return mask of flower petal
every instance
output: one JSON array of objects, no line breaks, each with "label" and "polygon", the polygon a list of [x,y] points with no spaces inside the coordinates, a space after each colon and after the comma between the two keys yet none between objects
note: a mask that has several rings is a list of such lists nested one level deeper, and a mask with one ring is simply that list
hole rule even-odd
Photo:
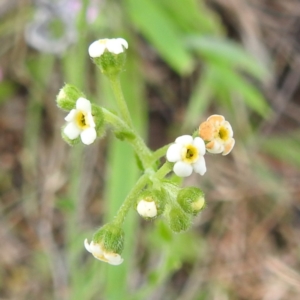
[{"label": "flower petal", "polygon": [[177,144],[184,145],[184,146],[188,144],[192,144],[193,140],[193,137],[189,135],[184,135],[182,136],[181,136],[177,138],[176,137],[175,143]]},{"label": "flower petal", "polygon": [[66,136],[70,139],[72,140],[77,138],[80,134],[81,131],[74,122],[71,122],[67,124],[63,131]]},{"label": "flower petal", "polygon": [[230,153],[233,148],[235,144],[235,139],[233,138],[231,138],[229,142],[225,144],[223,153],[221,154],[224,156]]},{"label": "flower petal", "polygon": [[85,247],[87,251],[91,253],[92,252],[91,249],[90,245],[87,239],[85,239],[84,244]]},{"label": "flower petal", "polygon": [[123,46],[127,49],[128,49],[128,43],[125,39],[121,38],[117,38],[116,40]]},{"label": "flower petal", "polygon": [[206,143],[206,148],[208,152],[216,154],[221,153],[224,151],[224,145],[217,140],[214,140],[212,141],[207,144]]},{"label": "flower petal", "polygon": [[207,121],[206,121],[202,123],[201,123],[199,127],[199,135],[203,140],[207,141],[211,141],[213,139],[215,131],[213,124]]},{"label": "flower petal", "polygon": [[99,42],[102,40],[99,40],[94,42],[89,46],[89,48],[88,50],[90,57],[96,58],[94,57],[100,57],[104,52],[106,48],[106,44],[102,42],[103,43]]},{"label": "flower petal", "polygon": [[119,43],[117,39],[113,39],[109,40],[109,41],[107,45],[107,48],[109,52],[116,54],[122,53],[124,50],[121,43]]},{"label": "flower petal", "polygon": [[229,135],[229,137],[232,137],[233,135],[233,131],[231,126],[229,122],[227,121],[225,121],[223,125],[228,131]]},{"label": "flower petal", "polygon": [[170,162],[176,162],[180,160],[181,160],[181,155],[182,145],[174,144],[172,144],[168,149],[166,155],[167,160]]},{"label": "flower petal", "polygon": [[80,97],[76,102],[76,109],[79,110],[86,112],[91,112],[91,102],[88,100],[82,97]]},{"label": "flower petal", "polygon": [[75,117],[76,113],[76,110],[74,109],[73,108],[65,118],[66,121],[69,122],[73,121]]},{"label": "flower petal", "polygon": [[90,127],[95,127],[95,124],[94,119],[91,113],[88,113],[86,116],[87,120],[87,124],[88,123]]},{"label": "flower petal", "polygon": [[102,260],[103,254],[103,250],[101,244],[97,243],[96,244],[93,240],[90,245],[90,248],[91,252],[94,256],[95,257],[101,260]]},{"label": "flower petal", "polygon": [[201,156],[197,161],[197,162],[193,164],[193,168],[195,172],[201,175],[204,175],[205,174],[207,169],[206,170],[206,165],[205,160],[203,156]]},{"label": "flower petal", "polygon": [[211,122],[215,124],[220,124],[224,122],[225,120],[224,116],[215,114],[216,115],[212,115],[206,120],[209,122]]},{"label": "flower petal", "polygon": [[189,164],[185,163],[181,161],[177,161],[179,162],[176,162],[173,168],[174,173],[178,176],[181,177],[187,177],[191,175],[193,170],[193,167]]},{"label": "flower petal", "polygon": [[124,260],[119,254],[115,253],[104,253],[104,256],[108,263],[112,265],[120,265]]},{"label": "flower petal", "polygon": [[202,138],[198,137],[196,137],[193,142],[193,145],[197,148],[200,155],[204,155],[206,152],[205,144]]},{"label": "flower petal", "polygon": [[95,140],[97,136],[97,134],[95,128],[91,127],[88,128],[82,131],[80,135],[81,139],[84,144],[88,145],[92,144]]}]

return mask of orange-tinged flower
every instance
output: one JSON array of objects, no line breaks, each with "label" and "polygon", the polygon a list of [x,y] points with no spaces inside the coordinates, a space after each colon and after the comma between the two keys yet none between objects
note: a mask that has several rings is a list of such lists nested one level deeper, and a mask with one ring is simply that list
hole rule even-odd
[{"label": "orange-tinged flower", "polygon": [[231,126],[229,122],[225,120],[225,118],[221,115],[212,115],[204,122],[200,124],[199,129],[199,135],[206,143],[206,148],[208,152],[213,153],[222,153],[222,155],[226,155],[230,153],[233,148],[235,143],[235,139],[233,137],[233,131]]}]

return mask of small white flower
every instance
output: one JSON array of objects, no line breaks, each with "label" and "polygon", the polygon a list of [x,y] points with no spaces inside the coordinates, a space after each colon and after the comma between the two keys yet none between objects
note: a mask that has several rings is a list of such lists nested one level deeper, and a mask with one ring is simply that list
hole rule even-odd
[{"label": "small white flower", "polygon": [[105,50],[107,50],[112,53],[115,54],[119,54],[123,52],[124,48],[128,49],[128,44],[126,40],[122,38],[118,38],[114,39],[101,39],[94,42],[90,45],[88,50],[90,57],[94,58],[99,57],[103,54]]},{"label": "small white flower", "polygon": [[148,218],[152,218],[156,216],[157,216],[157,209],[156,205],[154,201],[147,201],[143,199],[138,203],[137,208],[138,213],[143,217]]},{"label": "small white flower", "polygon": [[91,113],[91,105],[90,101],[84,98],[79,98],[76,103],[76,109],[72,109],[69,114],[64,118],[68,123],[64,129],[64,133],[70,140],[76,139],[80,135],[81,139],[84,144],[88,145],[94,142],[97,136],[95,128],[95,123],[93,117]]},{"label": "small white flower", "polygon": [[204,154],[206,153],[205,144],[203,140],[199,137],[194,138],[189,135],[184,135],[177,138],[174,143],[169,147],[167,152],[166,157],[169,162],[175,162],[173,169],[176,175],[182,177],[186,177],[191,175],[193,170],[203,176],[206,171],[206,166],[204,158]]},{"label": "small white flower", "polygon": [[109,252],[104,249],[102,244],[96,243],[92,241],[89,245],[89,243],[87,239],[85,239],[84,244],[87,251],[93,254],[93,256],[99,260],[106,262],[112,265],[119,265],[123,262],[123,258],[118,254],[117,253]]}]

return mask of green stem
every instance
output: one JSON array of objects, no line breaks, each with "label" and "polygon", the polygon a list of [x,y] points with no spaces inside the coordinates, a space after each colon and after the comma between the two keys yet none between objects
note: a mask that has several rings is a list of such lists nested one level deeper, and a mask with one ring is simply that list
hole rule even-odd
[{"label": "green stem", "polygon": [[166,145],[156,150],[152,155],[152,160],[153,164],[155,162],[166,154],[167,151],[170,146],[170,144],[169,144],[167,145]]},{"label": "green stem", "polygon": [[167,163],[166,161],[156,173],[155,176],[157,179],[162,179],[171,171],[173,167],[173,163],[171,163],[167,161]]},{"label": "green stem", "polygon": [[148,174],[144,174],[144,175],[140,177],[140,178],[136,184],[133,188],[128,195],[117,213],[116,218],[115,216],[114,222],[120,226],[121,226],[124,221],[127,214],[137,196],[140,191],[144,188],[148,181]]},{"label": "green stem", "polygon": [[[139,193],[146,185],[149,181],[149,174],[145,173],[144,175],[140,177],[140,178],[128,195],[117,213],[116,218],[115,216],[114,222],[120,226],[122,225],[129,210],[131,208]],[[157,179],[161,179],[165,177],[172,169],[173,164],[168,162],[166,162],[154,175]]]},{"label": "green stem", "polygon": [[109,77],[113,92],[117,101],[117,104],[119,108],[121,115],[124,120],[129,127],[132,128],[132,122],[130,114],[121,88],[119,76],[113,76]]},{"label": "green stem", "polygon": [[130,128],[124,121],[117,116],[106,109],[102,107],[102,111],[104,115],[106,122],[112,125],[114,129],[118,131],[130,134],[133,137],[128,139],[129,142],[133,147],[136,153],[141,161],[143,165],[144,169],[151,168],[153,160],[152,156],[152,152],[150,150],[146,145],[141,137],[136,133],[134,129]]}]

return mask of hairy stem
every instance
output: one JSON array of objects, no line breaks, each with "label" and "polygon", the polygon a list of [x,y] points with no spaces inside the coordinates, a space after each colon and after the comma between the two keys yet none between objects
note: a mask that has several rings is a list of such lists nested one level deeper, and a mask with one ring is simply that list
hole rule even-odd
[{"label": "hairy stem", "polygon": [[102,107],[102,111],[104,115],[106,122],[113,126],[113,127],[116,131],[123,132],[132,136],[132,137],[128,138],[128,142],[132,145],[135,151],[143,165],[144,169],[151,168],[152,166],[153,159],[151,150],[147,147],[145,143],[138,133],[132,128],[131,128],[121,119],[117,116],[106,109]]},{"label": "hairy stem", "polygon": [[131,117],[125,100],[124,97],[121,87],[119,76],[114,76],[109,78],[112,88],[114,94],[117,101],[117,104],[119,108],[121,116],[129,127],[131,128],[133,127]]}]

